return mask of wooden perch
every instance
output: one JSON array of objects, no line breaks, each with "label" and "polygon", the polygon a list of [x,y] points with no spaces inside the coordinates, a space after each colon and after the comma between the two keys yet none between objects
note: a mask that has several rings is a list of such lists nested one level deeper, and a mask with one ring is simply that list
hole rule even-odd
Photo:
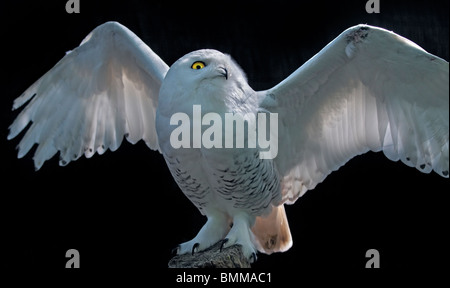
[{"label": "wooden perch", "polygon": [[235,245],[225,248],[220,251],[222,240],[204,251],[197,252],[192,255],[189,253],[175,256],[169,261],[168,266],[170,268],[251,268],[249,261],[244,256],[240,245]]}]

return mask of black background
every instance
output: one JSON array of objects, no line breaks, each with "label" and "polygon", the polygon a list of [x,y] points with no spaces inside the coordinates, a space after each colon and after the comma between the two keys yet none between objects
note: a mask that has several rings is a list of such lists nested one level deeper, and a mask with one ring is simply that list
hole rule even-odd
[{"label": "black background", "polygon": [[[268,89],[285,78],[348,27],[361,23],[379,26],[391,30],[412,40],[430,52],[447,60],[449,56],[448,35],[448,1],[381,1],[381,14],[367,14],[364,1],[208,1],[203,2],[185,1],[81,1],[81,14],[67,14],[64,1],[9,1],[1,3],[2,33],[2,88],[0,107],[1,181],[2,238],[8,240],[1,253],[11,255],[1,262],[10,267],[37,269],[45,267],[63,269],[66,263],[65,252],[72,247],[79,250],[82,269],[142,269],[155,276],[166,269],[172,247],[194,237],[205,220],[179,189],[173,180],[161,155],[148,149],[141,141],[134,146],[125,141],[117,151],[87,159],[81,158],[65,167],[58,167],[57,156],[47,162],[38,172],[34,171],[31,152],[23,159],[17,160],[15,147],[20,140],[6,141],[8,127],[18,113],[11,111],[12,101],[64,56],[65,51],[73,49],[96,26],[110,20],[119,21],[138,35],[169,65],[188,52],[203,48],[213,48],[230,54],[246,72],[250,85],[256,90]],[[448,206],[447,197],[449,181],[434,174],[423,174],[400,163],[391,162],[380,153],[369,153],[352,160],[292,205],[286,207],[294,242],[289,252],[268,256],[260,254],[255,267],[265,271],[306,268],[329,269],[350,268],[362,272],[366,264],[365,252],[373,247],[380,252],[381,269],[390,270],[437,267],[448,255]]]}]

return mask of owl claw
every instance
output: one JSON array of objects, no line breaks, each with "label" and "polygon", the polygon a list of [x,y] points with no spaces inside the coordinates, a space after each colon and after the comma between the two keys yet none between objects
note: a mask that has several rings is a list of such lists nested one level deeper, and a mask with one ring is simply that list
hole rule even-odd
[{"label": "owl claw", "polygon": [[250,264],[254,264],[257,260],[257,256],[256,253],[253,252],[251,256],[250,257],[249,262],[250,260]]},{"label": "owl claw", "polygon": [[230,239],[227,238],[223,239],[220,247],[220,251],[221,253],[224,245],[225,244],[229,241],[229,240]]},{"label": "owl claw", "polygon": [[181,247],[179,246],[181,245],[177,245],[171,250],[171,254],[174,255],[178,255]]},{"label": "owl claw", "polygon": [[195,243],[193,246],[192,251],[192,255],[195,255],[193,254],[198,252],[198,248],[200,244],[199,243]]}]

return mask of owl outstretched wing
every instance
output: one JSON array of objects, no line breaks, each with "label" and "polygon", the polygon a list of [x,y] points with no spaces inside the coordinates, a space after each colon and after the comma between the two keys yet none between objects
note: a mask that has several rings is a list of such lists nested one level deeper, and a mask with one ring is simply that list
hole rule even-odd
[{"label": "owl outstretched wing", "polygon": [[355,156],[370,151],[383,151],[388,158],[394,161],[399,160],[426,173],[433,171],[444,177],[448,177],[449,163],[449,65],[446,61],[428,53],[414,43],[392,32],[366,25],[358,25],[345,31],[316,55],[283,81],[271,89],[261,92],[261,106],[279,114],[279,144],[278,155],[275,159],[277,167],[284,178],[282,182],[283,200],[288,203],[292,203],[306,191],[312,189],[327,176]]},{"label": "owl outstretched wing", "polygon": [[60,165],[65,165],[83,155],[90,158],[95,152],[102,154],[108,149],[114,151],[119,147],[124,137],[133,144],[142,139],[151,149],[159,150],[155,124],[155,118],[160,85],[169,68],[151,49],[132,32],[124,26],[116,22],[107,22],[94,29],[82,42],[80,46],[69,52],[51,69],[14,101],[13,109],[17,109],[31,99],[9,128],[8,140],[14,138],[32,122],[18,146],[18,158],[23,157],[35,144],[39,144],[34,156],[35,169],[40,169],[44,162],[60,152]]}]

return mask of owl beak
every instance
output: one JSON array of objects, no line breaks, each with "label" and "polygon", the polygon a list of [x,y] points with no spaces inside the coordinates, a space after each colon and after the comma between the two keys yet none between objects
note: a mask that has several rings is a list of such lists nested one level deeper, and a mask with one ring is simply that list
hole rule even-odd
[{"label": "owl beak", "polygon": [[226,68],[224,67],[218,67],[219,73],[221,76],[225,77],[226,80],[228,80],[228,72]]}]

